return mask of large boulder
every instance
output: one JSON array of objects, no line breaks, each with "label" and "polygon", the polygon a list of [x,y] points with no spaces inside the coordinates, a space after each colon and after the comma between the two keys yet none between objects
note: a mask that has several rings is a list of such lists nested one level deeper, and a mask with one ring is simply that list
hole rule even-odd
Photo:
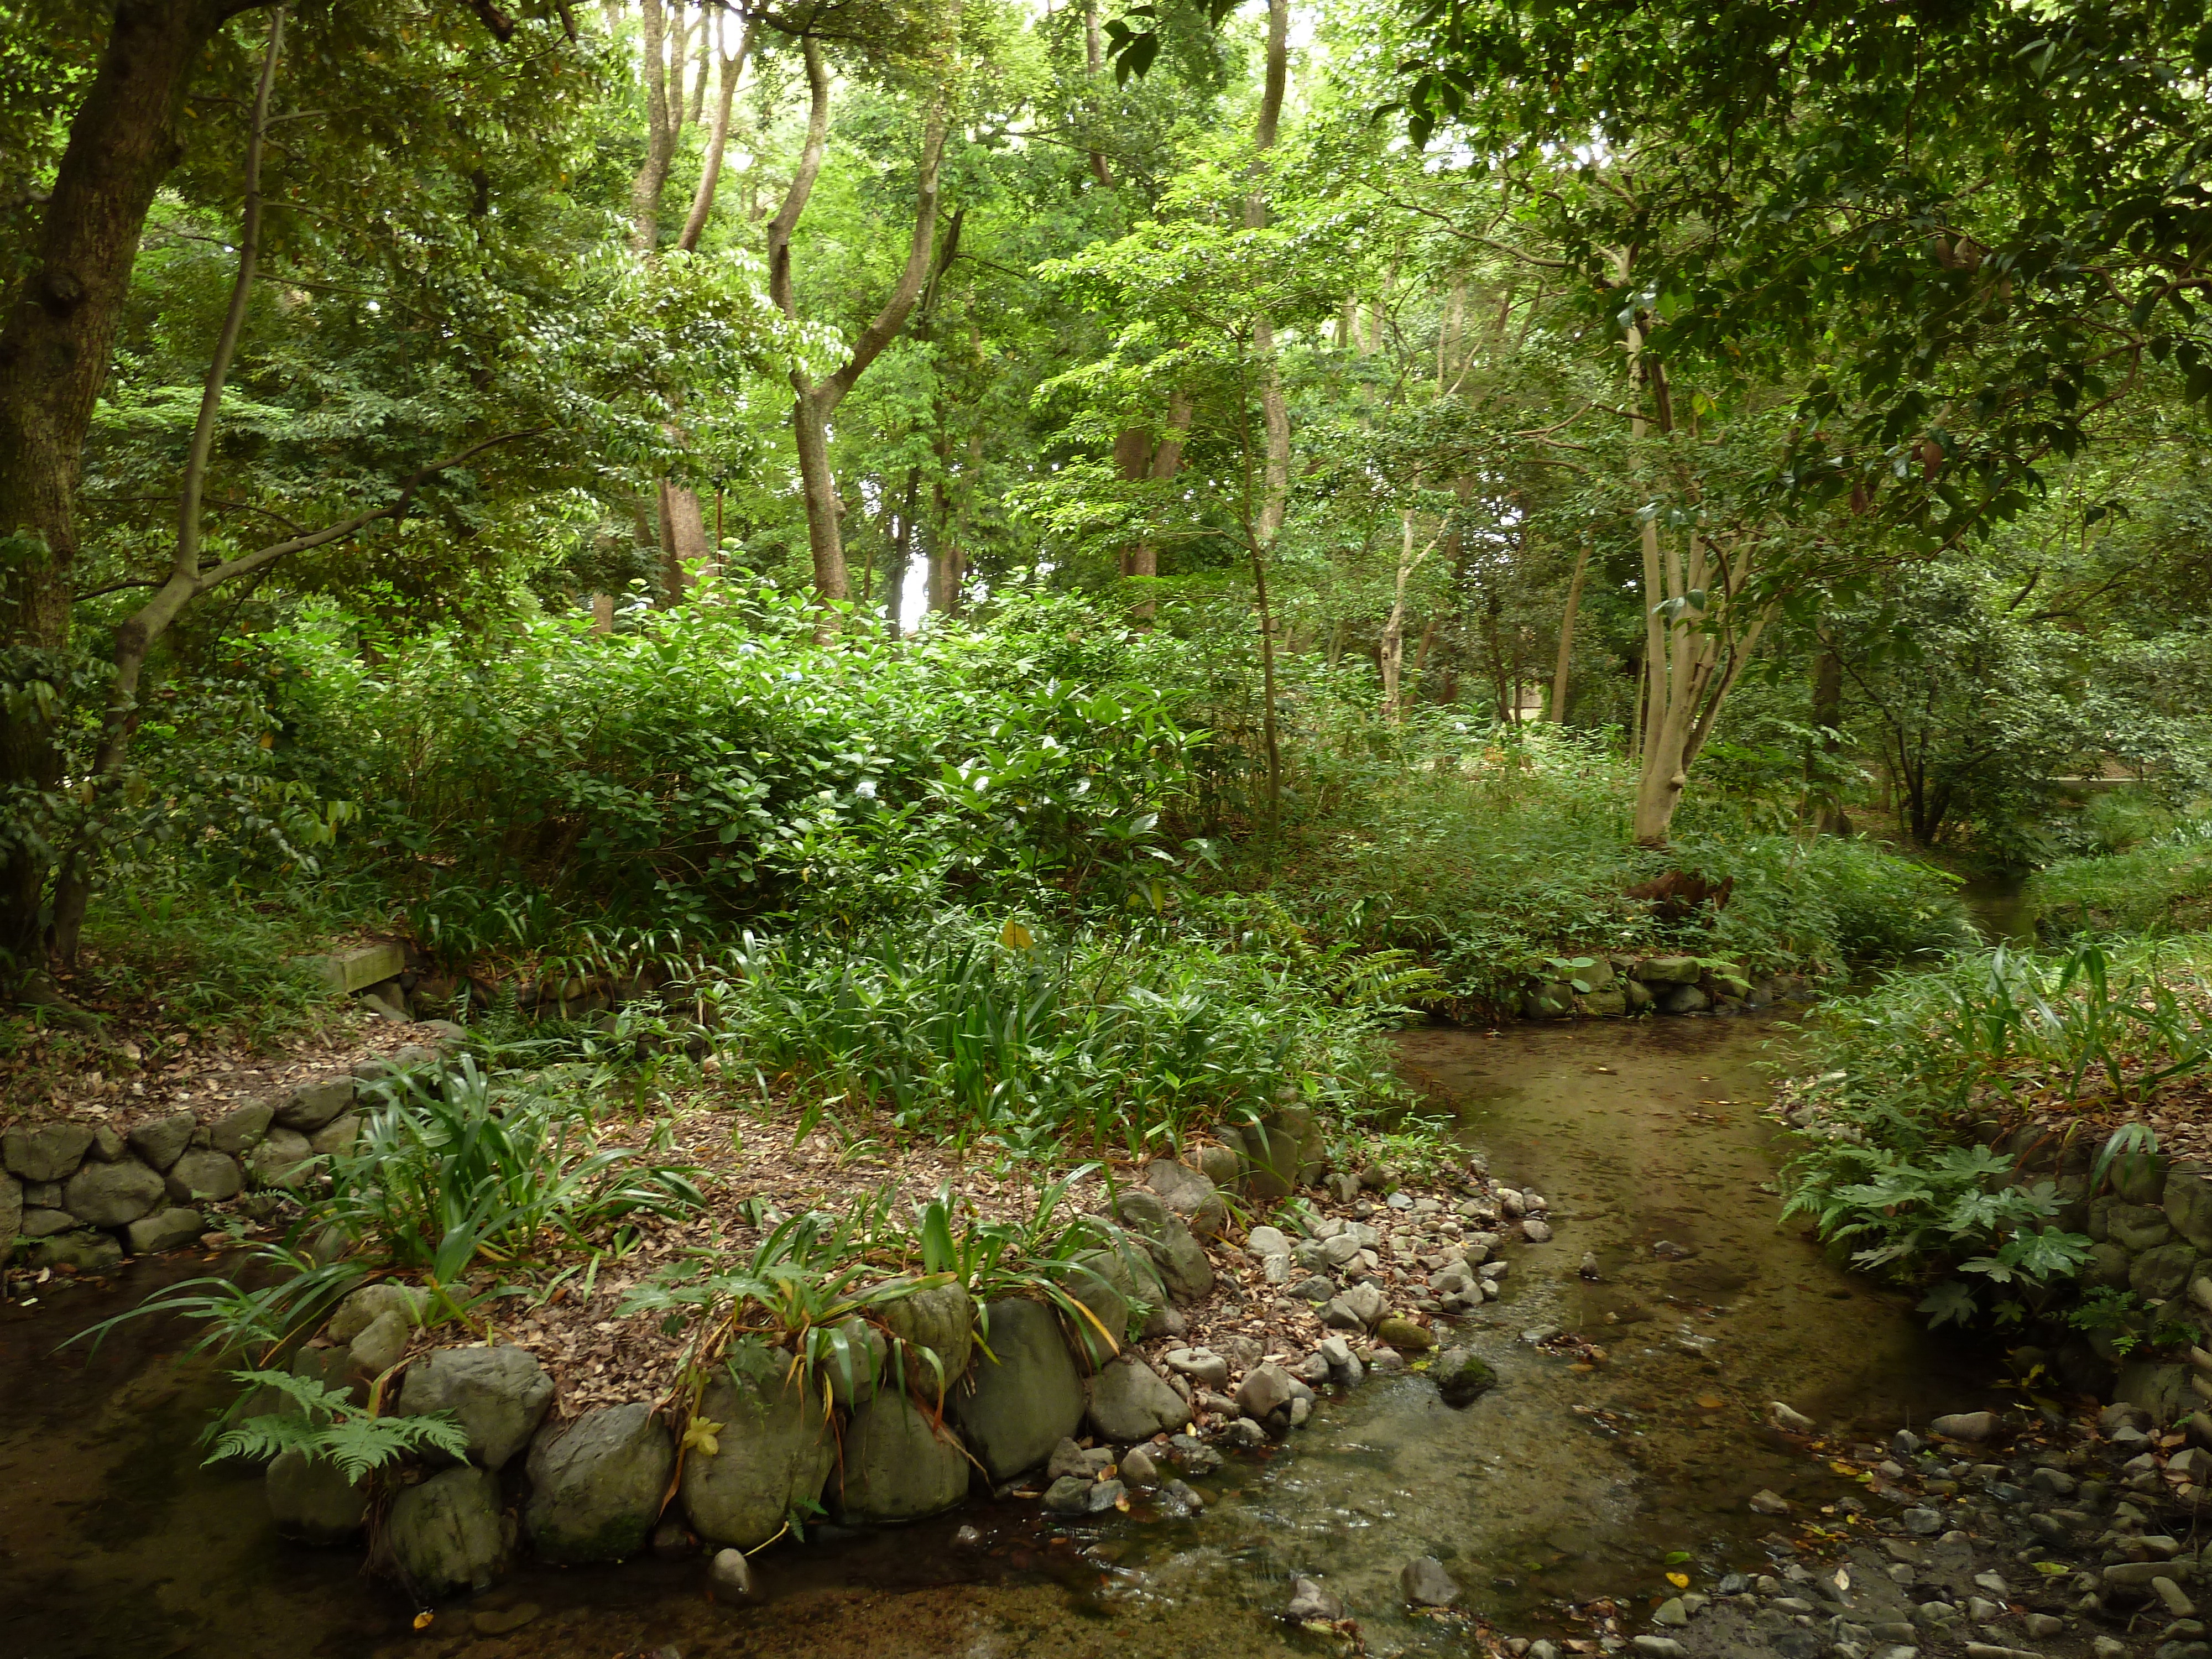
[{"label": "large boulder", "polygon": [[842,1438],[838,1513],[853,1522],[896,1522],[938,1513],[961,1501],[969,1488],[970,1464],[951,1429],[935,1427],[907,1396],[886,1389],[854,1413]]},{"label": "large boulder", "polygon": [[1445,1351],[1432,1364],[1431,1373],[1446,1405],[1462,1408],[1495,1386],[1498,1380],[1493,1368],[1468,1349],[1455,1347]]},{"label": "large boulder", "polygon": [[1143,1243],[1170,1298],[1185,1304],[1201,1299],[1212,1290],[1213,1274],[1205,1252],[1181,1217],[1170,1212],[1155,1194],[1140,1189],[1124,1192],[1116,1203],[1116,1218]]},{"label": "large boulder", "polygon": [[1696,957],[1682,955],[1664,955],[1644,959],[1631,969],[1631,978],[1648,986],[1695,984],[1702,971]]},{"label": "large boulder", "polygon": [[753,1549],[775,1534],[795,1506],[818,1502],[837,1453],[825,1399],[815,1381],[787,1376],[781,1356],[743,1349],[705,1390],[697,1415],[714,1425],[714,1451],[696,1443],[684,1461],[681,1494],[694,1530],[713,1544]]},{"label": "large boulder", "polygon": [[964,1285],[947,1284],[927,1288],[882,1305],[878,1316],[886,1329],[905,1346],[904,1376],[906,1390],[934,1401],[966,1371],[972,1352],[975,1304]]},{"label": "large boulder", "polygon": [[276,1125],[306,1134],[319,1129],[348,1109],[356,1098],[357,1084],[352,1076],[342,1074],[298,1085],[272,1115]]},{"label": "large boulder", "polygon": [[1085,1413],[1084,1395],[1074,1361],[1061,1335],[1057,1315],[1041,1303],[1009,1297],[987,1305],[984,1340],[988,1352],[979,1356],[966,1383],[954,1390],[949,1406],[969,1448],[994,1482],[1007,1480],[1046,1459],[1061,1439],[1073,1436]]},{"label": "large boulder", "polygon": [[133,1160],[113,1164],[87,1163],[65,1183],[63,1206],[82,1221],[102,1228],[121,1228],[149,1212],[163,1201],[166,1190],[161,1175]]},{"label": "large boulder", "polygon": [[488,1587],[504,1569],[510,1552],[509,1527],[501,1512],[497,1475],[469,1464],[453,1468],[400,1492],[392,1504],[386,1522],[387,1542],[408,1587],[422,1598],[437,1599]]},{"label": "large boulder", "polygon": [[199,1210],[187,1207],[167,1207],[129,1224],[125,1231],[129,1250],[135,1255],[154,1254],[176,1249],[197,1240],[204,1230],[204,1220]]},{"label": "large boulder", "polygon": [[2195,1169],[2177,1165],[2170,1173],[2163,1196],[2163,1210],[2175,1234],[2198,1249],[2212,1254],[2212,1181]]},{"label": "large boulder", "polygon": [[[452,1347],[435,1351],[410,1364],[399,1392],[399,1410],[407,1416],[450,1413],[468,1435],[470,1461],[489,1469],[500,1469],[532,1439],[554,1397],[554,1382],[533,1356],[520,1347]],[[380,1318],[416,1316],[409,1293],[399,1286],[366,1286],[341,1306],[347,1342],[353,1342]],[[375,1290],[392,1293],[356,1308],[355,1302]],[[356,1319],[367,1311],[370,1322],[356,1325]],[[340,1330],[341,1320],[333,1317],[333,1335]]]},{"label": "large boulder", "polygon": [[74,1123],[55,1123],[28,1129],[10,1130],[0,1137],[0,1162],[9,1172],[27,1182],[49,1182],[64,1181],[77,1169],[94,1143],[94,1131],[88,1126]]},{"label": "large boulder", "polygon": [[128,1143],[141,1160],[156,1170],[167,1171],[188,1148],[198,1126],[195,1115],[189,1110],[181,1110],[140,1124],[128,1133]]},{"label": "large boulder", "polygon": [[243,1188],[243,1175],[238,1162],[228,1154],[209,1148],[184,1152],[167,1171],[165,1183],[167,1194],[173,1203],[185,1205],[222,1201],[236,1196]]},{"label": "large boulder", "polygon": [[545,1426],[532,1442],[526,1466],[532,1490],[523,1519],[534,1548],[544,1559],[565,1565],[619,1559],[641,1553],[650,1541],[675,1462],[674,1445],[647,1401],[638,1401],[590,1412],[569,1425]]},{"label": "large boulder", "polygon": [[1146,1184],[1170,1210],[1182,1217],[1193,1232],[1201,1237],[1218,1237],[1227,1227],[1227,1209],[1213,1182],[1201,1172],[1173,1160],[1162,1158],[1150,1163],[1146,1172]]},{"label": "large boulder", "polygon": [[210,1145],[213,1150],[234,1158],[241,1158],[260,1142],[273,1119],[274,1109],[267,1102],[248,1102],[224,1115],[210,1126]]},{"label": "large boulder", "polygon": [[1711,1000],[1705,991],[1695,984],[1674,984],[1657,994],[1656,1006],[1662,1014],[1680,1015],[1703,1012],[1711,1007]]},{"label": "large boulder", "polygon": [[104,1232],[87,1230],[64,1233],[43,1239],[29,1252],[28,1265],[34,1268],[68,1267],[80,1275],[98,1275],[111,1273],[122,1265],[123,1248],[114,1237]]},{"label": "large boulder", "polygon": [[2154,1422],[2161,1425],[2173,1422],[2195,1403],[2188,1385],[2186,1367],[2144,1360],[2122,1365],[2113,1392],[2114,1401],[2136,1406],[2150,1413]]},{"label": "large boulder", "polygon": [[[1060,1288],[1094,1315],[1097,1326],[1079,1317],[1071,1320],[1079,1355],[1087,1367],[1094,1369],[1110,1357],[1132,1334],[1132,1323],[1139,1323],[1143,1337],[1165,1334],[1169,1299],[1149,1254],[1136,1242],[1123,1238],[1105,1248],[1075,1257],[1060,1279]],[[1135,1308],[1140,1304],[1146,1311],[1141,1322],[1135,1320]],[[1114,1339],[1109,1346],[1099,1328]]]},{"label": "large boulder", "polygon": [[1150,1439],[1158,1433],[1180,1431],[1190,1420],[1189,1405],[1139,1356],[1132,1351],[1105,1364],[1085,1385],[1086,1413],[1095,1433],[1102,1438],[1126,1444]]},{"label": "large boulder", "polygon": [[[396,1310],[412,1324],[422,1323],[431,1302],[428,1292],[386,1279],[364,1285],[343,1298],[331,1317],[326,1334],[334,1343],[349,1344],[380,1316]],[[516,1442],[517,1449],[527,1436],[527,1431]]]},{"label": "large boulder", "polygon": [[349,1480],[335,1464],[293,1448],[279,1454],[270,1466],[264,1483],[269,1508],[281,1532],[310,1544],[325,1546],[345,1543],[359,1534],[366,1520],[370,1495],[366,1484]]},{"label": "large boulder", "polygon": [[246,1169],[253,1184],[259,1188],[289,1187],[301,1180],[313,1152],[307,1136],[290,1128],[273,1127],[246,1158]]}]

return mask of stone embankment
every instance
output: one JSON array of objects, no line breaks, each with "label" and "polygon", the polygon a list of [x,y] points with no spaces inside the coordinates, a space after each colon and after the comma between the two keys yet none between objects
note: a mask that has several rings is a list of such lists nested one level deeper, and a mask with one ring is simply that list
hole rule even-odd
[{"label": "stone embankment", "polygon": [[1730,1014],[1753,1012],[1806,994],[1806,982],[1800,975],[1784,975],[1752,979],[1736,966],[1681,954],[1576,959],[1577,966],[1559,964],[1561,977],[1532,984],[1521,998],[1521,1017],[1534,1021],[1582,1016],[1607,1018],[1641,1015]]}]

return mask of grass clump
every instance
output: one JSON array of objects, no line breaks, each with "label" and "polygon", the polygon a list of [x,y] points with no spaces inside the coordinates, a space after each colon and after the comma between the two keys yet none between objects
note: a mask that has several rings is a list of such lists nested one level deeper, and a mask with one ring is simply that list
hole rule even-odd
[{"label": "grass clump", "polygon": [[2148,843],[2110,854],[2062,860],[2033,876],[2025,897],[2040,933],[2050,939],[2117,933],[2148,936],[2176,936],[2212,930],[2212,827],[2199,823],[2176,830]]}]

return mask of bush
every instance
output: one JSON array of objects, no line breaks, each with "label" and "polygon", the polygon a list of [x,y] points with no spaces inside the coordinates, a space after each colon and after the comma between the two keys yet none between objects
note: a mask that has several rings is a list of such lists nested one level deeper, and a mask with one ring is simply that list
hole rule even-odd
[{"label": "bush", "polygon": [[2212,826],[2195,823],[2147,845],[2107,856],[2062,860],[2031,878],[2027,890],[2027,902],[2040,932],[2056,939],[2080,933],[2123,933],[2164,936],[2212,930]]}]

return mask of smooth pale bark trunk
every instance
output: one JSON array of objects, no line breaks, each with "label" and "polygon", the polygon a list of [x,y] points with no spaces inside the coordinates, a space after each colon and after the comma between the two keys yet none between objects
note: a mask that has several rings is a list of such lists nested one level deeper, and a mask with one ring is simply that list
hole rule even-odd
[{"label": "smooth pale bark trunk", "polygon": [[1586,538],[1581,544],[1571,580],[1564,611],[1547,717],[1553,723],[1565,723],[1570,686],[1572,647],[1580,599],[1583,592],[1591,550],[1590,541]]},{"label": "smooth pale bark trunk", "polygon": [[1807,760],[1807,787],[1813,811],[1808,815],[1816,833],[1823,835],[1848,835],[1850,828],[1835,784],[1835,757],[1840,752],[1844,665],[1839,654],[1832,649],[1824,649],[1814,659],[1812,679],[1812,725],[1818,730],[1818,750],[1826,763],[1818,776],[1810,751]]},{"label": "smooth pale bark trunk", "polygon": [[[839,520],[842,509],[829,462],[829,422],[836,409],[865,371],[899,333],[921,295],[932,265],[939,201],[939,176],[945,132],[945,107],[936,103],[927,112],[917,174],[918,208],[908,259],[884,307],[863,331],[844,365],[817,384],[800,368],[793,368],[793,425],[817,595],[828,605],[850,597]],[[821,167],[829,125],[830,80],[818,49],[811,39],[803,46],[810,92],[809,123],[799,166],[781,210],[769,228],[770,295],[788,319],[799,321],[791,265],[791,241]]]},{"label": "smooth pale bark trunk", "polygon": [[[182,153],[179,122],[190,79],[209,42],[228,18],[248,8],[225,1],[125,0],[118,4],[76,115],[0,333],[0,659],[11,679],[61,676],[52,655],[69,645],[77,540],[73,509],[88,424],[107,370],[145,220],[155,192]],[[45,949],[46,855],[9,836],[0,855],[0,975],[33,971]],[[63,781],[58,734],[45,709],[28,704],[0,722],[0,786],[52,791]]]},{"label": "smooth pale bark trunk", "polygon": [[[1102,30],[1096,0],[1086,0],[1084,11],[1086,71],[1094,88],[1104,66]],[[1115,182],[1106,158],[1101,151],[1092,148],[1088,153],[1089,164],[1095,180],[1103,188],[1113,189]],[[1095,112],[1090,112],[1092,118],[1096,118]]]},{"label": "smooth pale bark trunk", "polygon": [[647,107],[647,155],[632,183],[632,250],[641,255],[650,255],[657,246],[659,204],[674,155],[682,118],[681,67],[684,30],[680,22],[673,37],[678,60],[675,97],[670,99],[669,35],[660,0],[641,0],[642,59]]},{"label": "smooth pale bark trunk", "polygon": [[[1402,724],[1405,708],[1401,682],[1407,593],[1412,576],[1437,544],[1415,553],[1414,514],[1410,510],[1401,513],[1401,550],[1396,568],[1393,602],[1383,632],[1379,662],[1383,687],[1382,710],[1385,720],[1391,724]],[[1422,649],[1425,653],[1428,635],[1425,634]]]},{"label": "smooth pale bark trunk", "polygon": [[[1259,538],[1270,555],[1286,515],[1291,434],[1272,321],[1262,313],[1253,321],[1252,347],[1259,368],[1266,458],[1259,521]],[[1287,83],[1287,40],[1290,0],[1269,0],[1263,94],[1255,131],[1255,150],[1263,157],[1275,145]],[[1256,185],[1246,200],[1245,223],[1256,229],[1267,224],[1267,209],[1265,192]]]}]

